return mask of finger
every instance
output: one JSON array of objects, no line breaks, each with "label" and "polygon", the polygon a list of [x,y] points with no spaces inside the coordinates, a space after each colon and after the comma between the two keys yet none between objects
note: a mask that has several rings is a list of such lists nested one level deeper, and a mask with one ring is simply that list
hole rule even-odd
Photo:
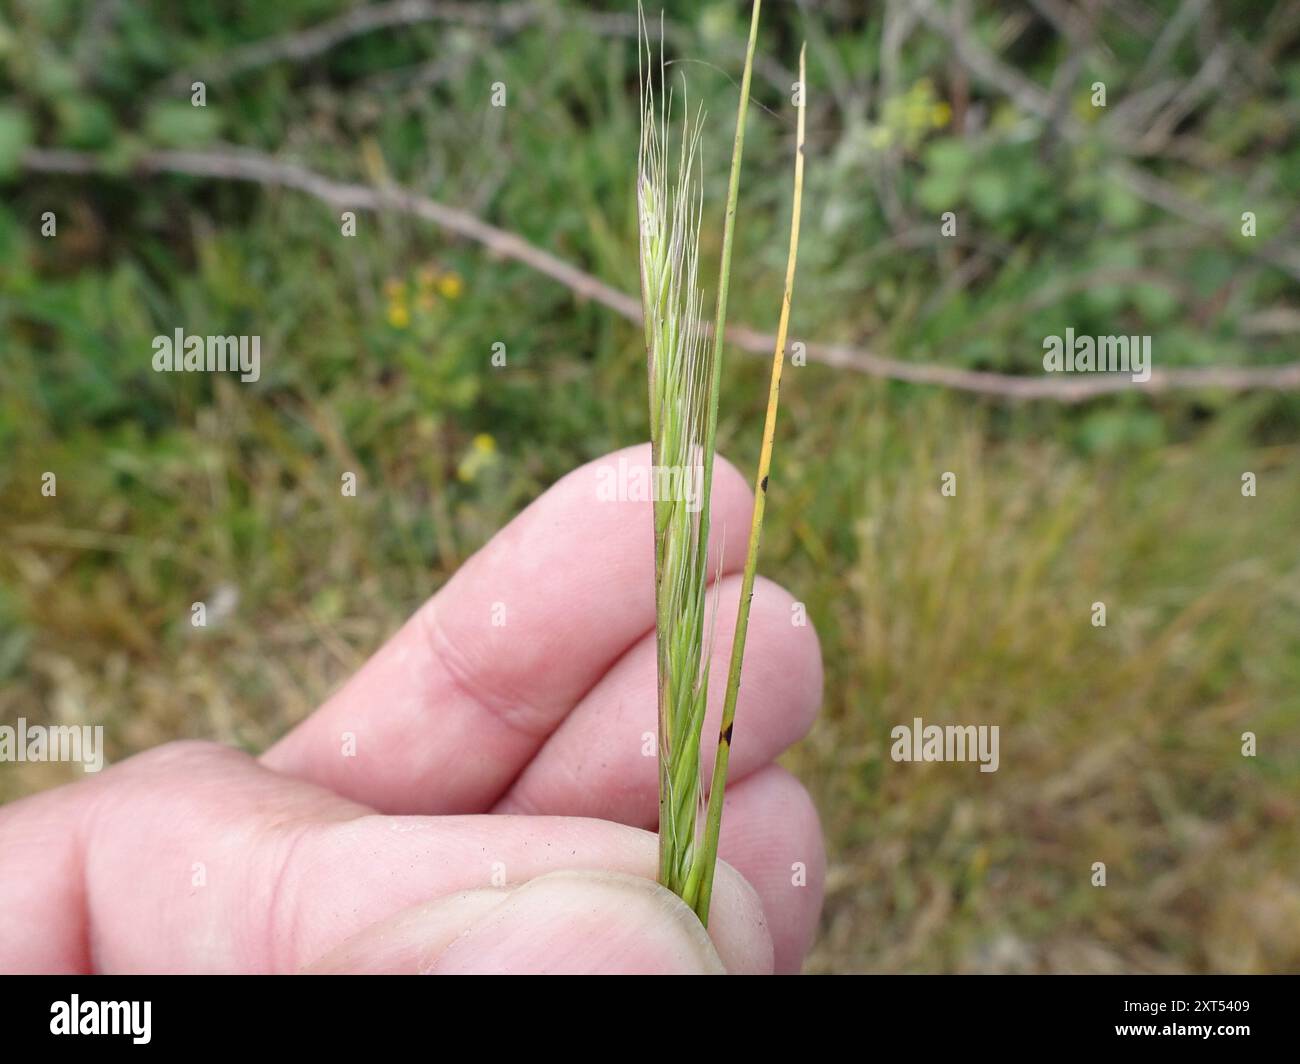
[{"label": "finger", "polygon": [[[603,677],[548,740],[496,807],[499,812],[597,817],[649,828],[658,825],[658,788],[656,748],[657,657],[654,633],[648,634]],[[823,677],[818,639],[812,627],[799,625],[794,599],[780,586],[759,577],[755,585],[736,718],[729,776],[731,784],[772,761],[807,732],[821,703]],[[712,774],[712,759],[726,686],[741,578],[734,576],[721,581],[715,644],[710,663],[709,708],[704,727],[703,774],[706,788]]]},{"label": "finger", "polygon": [[305,968],[303,974],[416,974],[424,972],[464,930],[508,897],[510,892],[501,887],[457,892],[404,910],[358,932]]},{"label": "finger", "polygon": [[[264,755],[267,766],[325,786],[384,812],[482,812],[497,800],[559,722],[605,671],[655,624],[651,502],[607,498],[621,486],[648,482],[649,448],[644,446],[615,453],[569,474],[525,510],[464,566],[335,696]],[[736,469],[719,457],[715,470],[710,573],[717,571],[719,552],[725,572],[742,564],[753,495]]]},{"label": "finger", "polygon": [[758,892],[773,944],[775,972],[782,973],[798,972],[813,940],[822,908],[826,859],[818,814],[808,793],[796,778],[779,766],[769,765],[733,786],[727,786],[718,854]]},{"label": "finger", "polygon": [[[511,891],[473,892],[408,911],[352,937],[312,970],[416,972],[438,974],[720,974],[726,969],[706,930],[680,898],[648,879],[606,872],[562,872],[543,875]],[[732,958],[738,970],[755,970],[770,959],[766,954],[747,959]],[[383,957],[387,968],[373,968],[375,957]]]},{"label": "finger", "polygon": [[66,973],[119,969],[235,971],[263,968],[267,945],[258,925],[268,911],[263,899],[282,856],[276,849],[295,827],[352,819],[368,811],[328,791],[272,773],[241,752],[215,744],[183,742],[158,747],[78,783],[44,792],[0,807],[0,971]]},{"label": "finger", "polygon": [[[420,904],[461,892],[513,886],[561,869],[605,870],[652,878],[657,868],[656,839],[647,832],[591,819],[462,816],[390,817],[376,815],[321,788],[276,775],[236,750],[188,742],[165,747],[123,763],[52,801],[19,802],[0,811],[0,959],[15,971],[45,970],[49,966],[131,972],[289,972],[312,963],[364,928]],[[709,932],[725,962],[761,957],[770,969],[771,947],[758,897],[736,872],[723,864],[716,885],[718,910]],[[48,945],[26,929],[31,925],[54,930]],[[48,868],[51,838],[64,841],[53,855],[58,873]],[[11,907],[15,896],[27,904],[20,914]]]},{"label": "finger", "polygon": [[427,971],[439,974],[724,974],[726,970],[703,925],[682,899],[649,879],[608,873],[557,872],[533,880],[518,889],[508,900],[476,921],[437,958]]},{"label": "finger", "polygon": [[[653,881],[657,871],[657,837],[642,830],[586,818],[468,816],[460,817],[369,817],[325,829],[300,843],[293,866],[284,872],[288,894],[302,898],[291,919],[295,932],[283,955],[306,965],[372,923],[385,919],[412,905],[460,891],[482,889],[496,882],[516,886],[560,870],[616,872]],[[711,916],[709,934],[729,970],[752,972],[771,971],[773,953],[762,904],[752,888],[729,866],[720,863],[715,883],[716,913]],[[342,871],[322,884],[313,873],[322,866]]]}]

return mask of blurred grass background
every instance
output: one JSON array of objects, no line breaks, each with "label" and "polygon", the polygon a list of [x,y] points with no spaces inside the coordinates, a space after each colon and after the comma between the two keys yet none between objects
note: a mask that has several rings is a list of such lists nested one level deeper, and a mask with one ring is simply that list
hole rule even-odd
[{"label": "blurred grass background", "polygon": [[[396,183],[515,232],[623,290],[635,293],[636,55],[625,4],[432,4],[433,17],[343,38],[313,56],[235,63],[240,48],[329,21],[355,6],[336,0],[295,2],[4,0],[0,29],[0,719],[103,724],[112,758],[184,735],[261,748],[308,712],[511,515],[572,466],[645,437],[644,365],[638,329],[548,279],[403,214],[360,215],[356,238],[341,238],[338,211],[296,192],[185,177],[131,175],[131,161],[150,148],[258,149],[344,181]],[[807,603],[827,657],[826,706],[813,735],[787,758],[817,799],[829,840],[829,895],[809,971],[1244,971],[1300,969],[1300,476],[1295,393],[1135,392],[1080,404],[1015,403],[893,382],[810,362],[787,372],[761,568]],[[731,320],[772,330],[785,251],[791,132],[788,67],[809,39],[809,169],[793,338],[857,344],[900,360],[1040,376],[1044,335],[1151,334],[1156,367],[1265,366],[1297,358],[1297,275],[1257,249],[1294,255],[1300,170],[1300,6],[1293,2],[770,3],[765,11],[742,190]],[[743,30],[744,5],[666,0],[670,56],[708,110],[706,262],[715,262]],[[175,330],[262,335],[261,382],[151,372],[152,337]],[[1001,770],[891,762],[889,728],[912,720],[1002,726]],[[721,411],[721,450],[752,471],[766,393],[766,361],[732,351]],[[1191,225],[1116,177],[1121,163],[1163,179],[1224,226]],[[971,45],[1048,95],[1053,115],[1037,116],[968,62]],[[23,165],[33,145],[95,153],[108,174],[56,177]],[[5,764],[0,800],[77,777],[75,768]],[[190,106],[190,71],[207,80],[207,108]],[[943,210],[958,212],[957,239],[938,236]],[[195,600],[208,602],[209,629],[187,623]],[[1256,212],[1260,236],[1239,235],[1240,211]],[[343,470],[358,472],[358,497],[340,497]],[[44,210],[57,212],[58,238],[39,236]],[[1241,756],[1241,732],[1258,734],[1259,757]],[[40,495],[43,471],[57,472],[58,497]],[[957,473],[958,496],[940,497],[942,473]],[[508,369],[489,366],[496,341],[507,345]],[[1258,475],[1257,497],[1241,496],[1242,472]],[[1094,601],[1107,603],[1108,627],[1091,626]],[[1093,82],[1105,81],[1107,108],[1090,105]],[[499,80],[509,105],[488,105]],[[1109,886],[1090,886],[1099,859]]]}]

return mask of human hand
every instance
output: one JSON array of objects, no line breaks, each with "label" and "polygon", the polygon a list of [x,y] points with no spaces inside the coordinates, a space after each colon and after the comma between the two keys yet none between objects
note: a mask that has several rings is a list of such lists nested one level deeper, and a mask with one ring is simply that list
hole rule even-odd
[{"label": "human hand", "polygon": [[[776,585],[758,580],[750,624],[714,898],[707,934],[680,900],[656,884],[657,781],[654,752],[656,685],[650,503],[597,501],[598,468],[620,460],[648,467],[645,446],[610,455],[561,479],[472,558],[336,694],[259,759],[214,743],[182,742],[155,748],[88,779],[0,807],[0,968],[8,971],[237,972],[333,971],[400,972],[653,972],[798,970],[821,906],[824,856],[818,818],[804,789],[772,760],[806,732],[821,700],[822,671],[816,635],[791,623],[791,597]],[[720,458],[714,472],[712,572],[724,562],[705,736],[716,735],[753,496],[735,468]]]}]

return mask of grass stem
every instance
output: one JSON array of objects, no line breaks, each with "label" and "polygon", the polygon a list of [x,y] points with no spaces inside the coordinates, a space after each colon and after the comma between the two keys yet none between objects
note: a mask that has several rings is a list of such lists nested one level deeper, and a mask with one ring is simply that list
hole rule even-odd
[{"label": "grass stem", "polygon": [[694,866],[685,899],[707,927],[734,720],[769,479],[778,405],[796,266],[802,200],[805,136],[805,45],[800,54],[795,171],[789,248],[783,296],[772,367],[762,443],[755,482],[755,499],[720,730],[710,791],[703,844]]}]

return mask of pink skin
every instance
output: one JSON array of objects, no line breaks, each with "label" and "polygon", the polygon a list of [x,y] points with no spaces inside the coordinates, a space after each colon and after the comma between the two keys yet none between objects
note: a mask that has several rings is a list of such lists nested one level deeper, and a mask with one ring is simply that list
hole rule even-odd
[{"label": "pink skin", "polygon": [[[86,779],[0,808],[0,971],[144,971],[708,971],[796,971],[810,942],[821,903],[825,858],[817,816],[804,789],[773,760],[808,730],[821,699],[822,663],[814,630],[791,624],[791,597],[772,583],[758,581],[750,624],[709,941],[677,901],[655,886],[657,802],[654,758],[643,756],[644,735],[655,728],[654,610],[648,503],[597,501],[598,467],[618,461],[648,465],[645,446],[608,456],[564,477],[481,550],[323,706],[258,759],[216,744],[172,742]],[[715,736],[753,495],[734,466],[718,459],[712,512],[723,570],[706,737]],[[616,875],[547,875],[564,870],[599,870]],[[355,736],[355,756],[342,756],[345,732]],[[493,625],[495,603],[505,604],[504,625]]]}]

